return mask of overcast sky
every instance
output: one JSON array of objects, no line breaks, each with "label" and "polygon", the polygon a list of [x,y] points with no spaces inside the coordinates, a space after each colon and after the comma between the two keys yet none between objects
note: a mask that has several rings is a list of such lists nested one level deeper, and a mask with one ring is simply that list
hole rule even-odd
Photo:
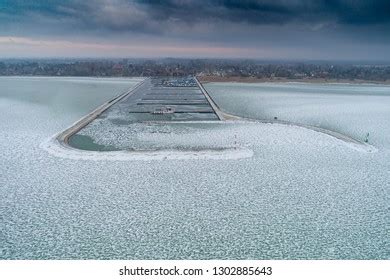
[{"label": "overcast sky", "polygon": [[165,1],[117,0],[0,0],[0,57],[173,57],[212,57],[308,60],[316,59],[327,60],[367,60],[390,61],[390,0],[228,0],[169,0]]}]

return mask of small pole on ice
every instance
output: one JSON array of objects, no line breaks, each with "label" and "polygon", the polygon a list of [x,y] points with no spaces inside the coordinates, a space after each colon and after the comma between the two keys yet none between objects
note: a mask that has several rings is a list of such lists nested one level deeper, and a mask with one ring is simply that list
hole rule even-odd
[{"label": "small pole on ice", "polygon": [[364,142],[367,143],[368,143],[370,134],[368,132],[365,137],[365,138]]}]

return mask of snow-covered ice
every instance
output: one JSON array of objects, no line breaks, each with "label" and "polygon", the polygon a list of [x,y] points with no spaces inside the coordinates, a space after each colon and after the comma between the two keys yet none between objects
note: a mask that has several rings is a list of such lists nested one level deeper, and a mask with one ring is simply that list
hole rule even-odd
[{"label": "snow-covered ice", "polygon": [[[356,132],[359,116],[351,113],[351,125],[345,125],[350,112],[364,111],[363,117],[370,115],[370,121],[363,121],[370,129],[371,140],[378,149],[375,153],[351,149],[350,145],[331,136],[300,127],[277,124],[253,123],[231,123],[209,130],[191,126],[163,128],[168,131],[149,139],[150,131],[139,135],[139,144],[146,140],[152,145],[172,145],[171,132],[184,131],[182,140],[185,145],[207,133],[217,146],[228,146],[237,141],[239,146],[253,151],[253,156],[239,159],[184,159],[131,161],[111,160],[86,160],[77,157],[67,158],[51,154],[41,147],[43,143],[105,101],[140,81],[132,79],[115,83],[108,79],[80,79],[76,81],[51,78],[0,78],[0,259],[96,258],[101,259],[301,259],[389,259],[388,243],[390,178],[390,146],[387,140],[389,118],[388,95],[363,95],[367,102],[359,102],[359,108],[344,111],[342,122],[335,123],[341,132]],[[251,103],[259,102],[246,110],[253,117],[257,109],[262,112],[265,96],[256,86],[219,84],[209,84],[207,88],[222,108],[233,112],[228,99],[224,104],[222,91],[228,90],[226,97],[242,89],[243,98],[234,97],[237,104],[251,98]],[[312,112],[317,119],[328,117],[331,99],[340,97],[334,93],[324,105],[328,108]],[[347,104],[346,100],[343,106],[338,106],[336,100],[330,124]],[[283,105],[294,107],[293,99]],[[371,106],[379,106],[375,115]],[[246,87],[252,87],[250,93],[246,93]],[[254,98],[258,91],[260,101]],[[279,114],[283,120],[288,115]]]},{"label": "snow-covered ice", "polygon": [[375,146],[384,149],[390,148],[390,124],[390,85],[322,84],[288,83],[262,83],[258,84],[230,83],[209,83],[204,85],[212,95],[216,102],[226,111],[231,113],[259,119],[273,120],[275,116],[280,120],[284,120],[292,122],[317,126],[341,133],[362,141],[366,138],[367,133],[369,133],[369,142]]}]

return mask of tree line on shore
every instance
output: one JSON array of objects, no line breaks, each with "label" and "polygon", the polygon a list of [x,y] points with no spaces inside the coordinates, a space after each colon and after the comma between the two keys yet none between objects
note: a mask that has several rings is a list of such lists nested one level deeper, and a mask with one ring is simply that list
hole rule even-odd
[{"label": "tree line on shore", "polygon": [[390,81],[390,65],[360,64],[345,63],[309,62],[304,63],[298,62],[264,62],[253,60],[195,59],[87,59],[83,60],[67,59],[7,59],[0,62],[0,75],[5,76],[78,76],[111,77],[156,76],[185,76],[189,75],[222,77],[227,78],[232,77],[266,79],[273,78],[296,79],[330,79],[380,81]]}]

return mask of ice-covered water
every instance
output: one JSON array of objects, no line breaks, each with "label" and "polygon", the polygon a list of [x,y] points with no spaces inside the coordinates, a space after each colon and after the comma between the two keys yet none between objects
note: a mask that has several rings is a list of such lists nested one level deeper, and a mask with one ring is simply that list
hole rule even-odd
[{"label": "ice-covered water", "polygon": [[298,83],[262,83],[256,84],[234,83],[210,83],[205,85],[217,103],[227,111],[236,114],[257,119],[273,120],[275,116],[280,120],[284,120],[321,127],[344,134],[363,141],[369,132],[368,140],[375,145],[387,149],[390,145],[390,95],[390,85],[350,84],[320,84]]},{"label": "ice-covered water", "polygon": [[[66,258],[195,259],[252,259],[282,258],[287,259],[389,259],[389,215],[390,159],[389,146],[384,134],[387,128],[371,126],[373,135],[381,135],[378,152],[372,153],[351,149],[348,144],[324,134],[293,126],[266,124],[229,124],[218,132],[222,138],[226,136],[244,146],[250,146],[254,153],[253,157],[234,160],[229,160],[95,161],[52,156],[40,147],[41,143],[66,127],[109,98],[135,84],[139,80],[66,78],[0,78],[0,259],[36,259]],[[210,84],[209,88],[220,105],[230,110],[229,101],[223,102],[222,86],[229,91],[230,85]],[[386,99],[382,99],[376,120],[372,115],[372,122],[383,124],[383,119],[388,121]],[[161,138],[149,139],[145,134],[139,138],[159,144],[164,140],[170,146],[174,140],[169,132]],[[191,136],[209,135],[207,130],[190,128]],[[242,99],[236,99],[236,103],[256,100],[244,92]],[[369,112],[372,98],[366,95]],[[357,120],[357,116],[351,115],[351,121]],[[254,113],[248,106],[248,114]]]}]

